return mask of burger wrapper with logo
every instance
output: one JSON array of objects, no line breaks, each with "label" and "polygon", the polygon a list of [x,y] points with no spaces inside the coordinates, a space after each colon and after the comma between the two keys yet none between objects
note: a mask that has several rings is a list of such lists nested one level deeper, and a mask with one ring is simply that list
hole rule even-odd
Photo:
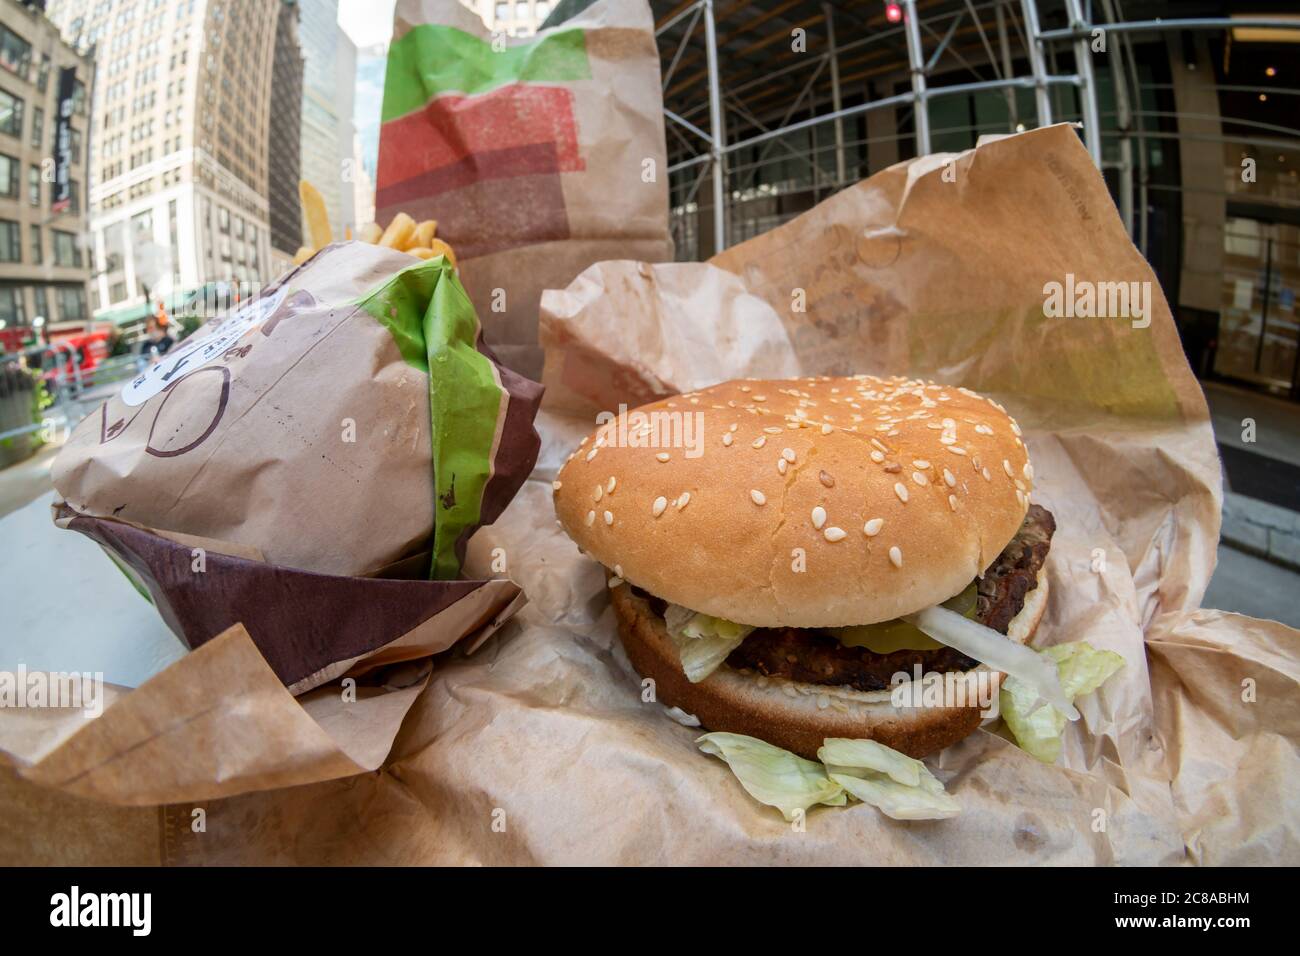
[{"label": "burger wrapper with logo", "polygon": [[[216,749],[196,755],[197,724],[169,740],[162,753],[188,747],[186,795],[236,791],[250,785],[248,767],[292,767],[314,751],[325,754],[306,780],[372,768],[382,757],[400,719],[429,674],[427,663],[401,667],[464,641],[470,647],[501,626],[524,601],[518,586],[503,577],[474,579],[461,565],[473,531],[496,518],[534,465],[540,443],[533,422],[542,388],[500,366],[482,341],[477,319],[451,265],[441,258],[424,261],[371,244],[331,244],[256,297],[209,322],[79,423],[53,467],[55,521],[98,542],[192,653],[156,676],[72,739],[81,750],[136,745],[140,724],[172,726],[191,708],[217,736],[259,726],[261,754],[224,781],[217,768],[241,768],[241,758]],[[333,752],[311,714],[334,713],[340,688],[321,687],[345,675],[361,680],[375,727]],[[124,776],[121,760],[111,781],[81,778],[79,791],[123,802],[151,802],[175,797],[153,770]],[[365,702],[349,710],[349,738],[368,727]],[[283,750],[275,745],[295,726],[315,739]],[[131,710],[135,729],[113,726]],[[253,698],[274,702],[266,710],[247,706]]]},{"label": "burger wrapper with logo", "polygon": [[[223,863],[960,864],[1264,864],[1298,858],[1300,634],[1279,624],[1198,607],[1214,566],[1222,498],[1219,465],[1204,401],[1182,354],[1173,319],[1150,268],[1134,248],[1075,130],[1057,126],[887,168],[784,225],[700,264],[599,263],[542,302],[548,402],[538,419],[544,445],[534,474],[498,521],[478,532],[466,553],[472,567],[503,547],[530,598],[504,638],[443,664],[407,721],[382,773],[206,803],[206,835],[190,833],[187,807],[139,812],[137,830],[163,834],[133,843],[134,859]],[[1041,647],[1081,640],[1123,655],[1125,666],[1080,706],[1054,765],[1021,751],[996,721],[924,760],[962,810],[950,820],[899,822],[864,804],[813,808],[801,833],[747,794],[723,762],[699,752],[700,728],[651,700],[618,640],[604,570],[556,527],[551,483],[564,460],[593,426],[593,415],[740,377],[821,374],[909,374],[967,386],[1000,401],[1021,425],[1035,472],[1033,498],[1054,513],[1058,527],[1046,563],[1051,595],[1034,643]],[[1044,316],[1045,284],[1084,280],[1153,282],[1150,322]],[[104,827],[31,811],[53,838],[102,845]],[[485,808],[499,808],[509,826],[496,833]]]}]

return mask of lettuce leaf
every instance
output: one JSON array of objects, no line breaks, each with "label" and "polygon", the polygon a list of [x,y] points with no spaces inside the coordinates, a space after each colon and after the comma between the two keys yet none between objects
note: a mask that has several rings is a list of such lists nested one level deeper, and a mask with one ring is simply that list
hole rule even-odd
[{"label": "lettuce leaf", "polygon": [[787,821],[794,820],[796,812],[818,804],[845,805],[846,797],[840,784],[830,779],[823,766],[758,739],[744,735],[718,732],[703,735],[696,740],[701,750],[726,762],[743,787],[755,800],[780,810]]},{"label": "lettuce leaf", "polygon": [[[1053,763],[1059,758],[1066,715],[1051,704],[1045,703],[1038,707],[1038,694],[1033,688],[1009,675],[1003,680],[1000,698],[1000,709],[1003,718],[1021,748],[1042,762]],[[1061,689],[1071,700],[1096,690],[1125,663],[1124,658],[1113,651],[1097,650],[1085,641],[1079,641],[1047,648],[1038,653],[1056,666]]]},{"label": "lettuce leaf", "polygon": [[669,604],[664,615],[668,634],[678,648],[684,672],[692,683],[697,683],[708,677],[755,628]]},{"label": "lettuce leaf", "polygon": [[873,741],[842,738],[827,738],[818,752],[831,780],[839,784],[854,798],[874,806],[889,817],[902,820],[942,819],[960,814],[960,806],[944,789],[943,785],[922,762]]},{"label": "lettuce leaf", "polygon": [[810,761],[756,738],[730,733],[707,733],[696,740],[702,750],[725,761],[746,791],[759,802],[778,808],[788,821],[793,819],[796,811],[819,805],[845,806],[848,795],[873,806],[894,819],[908,820],[948,818],[959,814],[960,807],[923,763],[873,741],[827,737],[817,754],[822,763]]}]

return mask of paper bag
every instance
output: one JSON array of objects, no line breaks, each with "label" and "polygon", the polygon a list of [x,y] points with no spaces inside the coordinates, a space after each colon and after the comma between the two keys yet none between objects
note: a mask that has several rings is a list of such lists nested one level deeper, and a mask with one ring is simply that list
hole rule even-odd
[{"label": "paper bag", "polygon": [[456,248],[467,289],[505,363],[534,378],[541,373],[541,353],[537,345],[537,308],[542,289],[563,287],[590,263],[609,258],[631,258],[654,262],[672,258],[667,222],[668,195],[659,61],[650,7],[641,0],[599,0],[565,23],[523,40],[487,32],[479,19],[454,0],[398,0],[387,64],[377,175],[376,217],[383,224],[399,211],[438,222],[437,235]]}]

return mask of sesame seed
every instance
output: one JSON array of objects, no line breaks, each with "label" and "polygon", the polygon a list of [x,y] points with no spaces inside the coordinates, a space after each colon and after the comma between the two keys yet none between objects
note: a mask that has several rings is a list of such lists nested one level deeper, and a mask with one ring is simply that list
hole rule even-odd
[{"label": "sesame seed", "polygon": [[610,476],[606,484],[605,489],[606,493],[611,494],[614,492],[617,482],[616,477]]},{"label": "sesame seed", "polygon": [[733,438],[732,433],[728,432],[723,434],[722,439],[722,444],[727,447],[732,446]]},{"label": "sesame seed", "polygon": [[870,455],[872,461],[876,463],[880,463],[884,461],[884,454],[879,451],[875,451],[873,450]]},{"label": "sesame seed", "polygon": [[819,694],[816,699],[816,705],[820,710],[824,710],[828,708],[830,704],[829,696],[825,694]]},{"label": "sesame seed", "polygon": [[738,428],[738,423],[731,423],[728,429],[729,432],[736,432]]},{"label": "sesame seed", "polygon": [[865,523],[863,529],[865,535],[869,537],[874,537],[879,533],[883,526],[883,519],[879,518],[872,518]]},{"label": "sesame seed", "polygon": [[613,524],[614,517],[611,511],[606,510],[603,514],[604,523],[608,526]]},{"label": "sesame seed", "polygon": [[1032,481],[1034,477],[1034,473],[1031,463],[1026,462],[1022,470],[1025,478]]},{"label": "sesame seed", "polygon": [[596,456],[599,448],[593,448],[585,457],[586,461],[591,462]]},{"label": "sesame seed", "polygon": [[982,469],[982,477],[987,481],[991,481],[991,475],[988,468],[986,467]]},{"label": "sesame seed", "polygon": [[766,497],[762,492],[756,489],[751,489],[750,494],[751,499],[756,505],[763,506],[766,502]]},{"label": "sesame seed", "polygon": [[691,496],[689,492],[683,492],[676,501],[677,510],[683,510],[691,500]]},{"label": "sesame seed", "polygon": [[666,452],[658,452],[655,457],[661,463],[670,461],[670,454]]},{"label": "sesame seed", "polygon": [[553,490],[557,491],[561,489],[562,485],[561,481],[555,479],[552,483]]},{"label": "sesame seed", "polygon": [[988,426],[982,423],[975,426],[975,431],[980,434],[990,435],[993,434],[993,430]]},{"label": "sesame seed", "polygon": [[788,466],[788,462],[783,458],[777,460],[777,470],[782,475],[786,474]]},{"label": "sesame seed", "polygon": [[620,576],[616,575],[610,577],[607,582],[607,587],[610,589],[614,589],[620,586],[625,582],[623,580]]},{"label": "sesame seed", "polygon": [[957,509],[957,499],[955,495],[950,494],[948,497],[948,502],[951,510],[955,512]]},{"label": "sesame seed", "polygon": [[796,455],[794,451],[787,447],[782,450],[781,454],[783,459],[790,463],[794,463],[796,460]]},{"label": "sesame seed", "polygon": [[754,401],[759,402],[765,402],[767,397],[764,395],[754,395],[753,397]]},{"label": "sesame seed", "polygon": [[623,571],[621,565],[615,564],[613,569],[617,577],[623,577]]},{"label": "sesame seed", "polygon": [[841,528],[832,526],[825,529],[824,534],[825,539],[829,542],[837,542],[846,537],[847,533]]},{"label": "sesame seed", "polygon": [[903,563],[902,552],[898,546],[891,546],[888,553],[891,563],[897,568],[901,568]]},{"label": "sesame seed", "polygon": [[1015,485],[1018,490],[1023,491],[1027,490],[1024,482],[1019,479],[1015,479],[1014,482]]},{"label": "sesame seed", "polygon": [[887,452],[888,448],[882,443],[874,437],[870,439],[870,443],[880,451],[883,452]]},{"label": "sesame seed", "polygon": [[920,470],[925,470],[931,468],[931,464],[928,460],[920,459],[913,461],[913,466]]},{"label": "sesame seed", "polygon": [[898,498],[905,503],[908,501],[908,492],[906,487],[900,482],[894,484],[894,489]]},{"label": "sesame seed", "polygon": [[767,439],[763,436],[759,436],[752,444],[752,447],[757,449],[763,447]]},{"label": "sesame seed", "polygon": [[832,476],[824,470],[819,471],[819,480],[825,487],[829,488],[834,487],[835,482]]},{"label": "sesame seed", "polygon": [[917,485],[924,486],[928,484],[928,478],[921,472],[917,471],[912,473],[912,479]]},{"label": "sesame seed", "polygon": [[1013,432],[1017,437],[1023,434],[1017,422],[1013,419],[1010,423]]},{"label": "sesame seed", "polygon": [[948,434],[943,434],[939,440],[942,445],[949,446],[955,444],[956,440],[955,436]]},{"label": "sesame seed", "polygon": [[966,451],[963,447],[952,445],[946,446],[946,450],[952,453],[963,456],[966,455]]},{"label": "sesame seed", "polygon": [[590,527],[594,522],[596,516],[594,510],[588,512],[585,519],[585,524]]},{"label": "sesame seed", "polygon": [[824,423],[821,428],[822,435],[830,434],[833,430],[833,426],[828,423]]},{"label": "sesame seed", "polygon": [[659,496],[654,501],[652,507],[652,515],[657,518],[663,513],[667,506],[667,499],[663,496]]},{"label": "sesame seed", "polygon": [[765,433],[770,434],[778,434],[782,433],[782,428],[775,426],[768,426],[763,429]]},{"label": "sesame seed", "polygon": [[1009,460],[1003,459],[1003,467],[1006,474],[1010,477],[1014,477],[1014,473],[1011,465],[1010,464]]},{"label": "sesame seed", "polygon": [[812,509],[811,518],[814,528],[821,530],[827,519],[827,514],[825,510],[822,506],[817,506]]},{"label": "sesame seed", "polygon": [[593,496],[595,501],[599,501],[603,495],[603,489],[601,485],[596,485],[595,487]]},{"label": "sesame seed", "polygon": [[956,483],[955,476],[945,467],[942,472],[945,483],[950,487],[954,487]]}]

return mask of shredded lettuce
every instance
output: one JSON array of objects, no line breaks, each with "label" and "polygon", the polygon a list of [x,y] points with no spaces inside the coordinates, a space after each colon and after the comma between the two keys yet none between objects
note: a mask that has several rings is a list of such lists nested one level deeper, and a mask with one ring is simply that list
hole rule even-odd
[{"label": "shredded lettuce", "polygon": [[908,820],[948,818],[959,814],[960,807],[923,763],[873,741],[842,738],[827,738],[817,753],[821,763],[805,759],[757,738],[731,733],[707,733],[696,740],[703,752],[723,758],[746,791],[759,802],[779,809],[788,821],[794,819],[795,812],[819,805],[845,806],[848,796],[873,806],[894,819]]},{"label": "shredded lettuce", "polygon": [[942,819],[959,815],[960,807],[922,762],[873,741],[842,738],[827,738],[817,755],[826,767],[830,779],[839,784],[852,796],[875,807],[891,818],[903,820]]},{"label": "shredded lettuce", "polygon": [[[1003,718],[1021,748],[1044,763],[1054,763],[1060,755],[1066,715],[1047,702],[1038,707],[1038,694],[1034,689],[1011,675],[1003,681],[1000,697],[1000,709]],[[1086,642],[1080,641],[1050,647],[1039,652],[1044,660],[1055,665],[1062,691],[1071,701],[1096,690],[1124,664],[1124,657],[1112,651],[1098,650]]]},{"label": "shredded lettuce", "polygon": [[806,811],[809,807],[820,804],[840,806],[846,803],[845,791],[840,784],[830,779],[823,766],[753,737],[729,733],[707,733],[695,741],[705,753],[721,758],[730,768],[746,791],[759,802],[779,809],[787,821],[793,820],[797,811]]},{"label": "shredded lettuce", "polygon": [[684,672],[692,683],[698,683],[710,675],[755,628],[669,604],[664,615],[668,634],[678,648]]}]

